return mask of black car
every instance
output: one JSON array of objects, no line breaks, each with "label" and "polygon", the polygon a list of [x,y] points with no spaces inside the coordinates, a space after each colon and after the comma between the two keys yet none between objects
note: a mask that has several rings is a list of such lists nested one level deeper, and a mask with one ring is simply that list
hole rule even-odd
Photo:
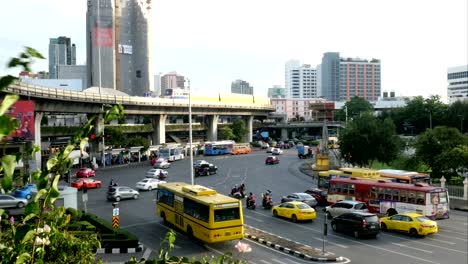
[{"label": "black car", "polygon": [[212,164],[208,163],[204,163],[194,168],[195,176],[206,176],[217,173],[218,167]]},{"label": "black car", "polygon": [[374,214],[365,212],[352,212],[350,213],[346,213],[334,218],[331,222],[332,229],[336,232],[350,233],[356,238],[357,238],[363,235],[367,235],[375,238],[380,230],[380,222],[378,216]]}]

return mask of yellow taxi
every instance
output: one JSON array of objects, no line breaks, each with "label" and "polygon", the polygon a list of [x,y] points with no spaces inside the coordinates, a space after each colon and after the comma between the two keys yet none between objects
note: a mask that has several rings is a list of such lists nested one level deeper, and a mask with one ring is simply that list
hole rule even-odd
[{"label": "yellow taxi", "polygon": [[381,230],[393,230],[408,233],[412,236],[423,236],[439,232],[438,231],[438,226],[436,222],[418,213],[403,213],[381,218]]},{"label": "yellow taxi", "polygon": [[283,217],[291,219],[293,222],[310,220],[314,220],[316,217],[316,213],[314,209],[307,204],[302,202],[296,201],[291,201],[289,202],[285,202],[275,206],[272,208],[272,212],[273,216],[278,217]]}]

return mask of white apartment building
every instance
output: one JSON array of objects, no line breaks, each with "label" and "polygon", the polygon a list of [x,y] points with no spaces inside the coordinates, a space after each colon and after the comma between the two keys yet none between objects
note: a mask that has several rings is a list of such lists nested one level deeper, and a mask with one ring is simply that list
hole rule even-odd
[{"label": "white apartment building", "polygon": [[297,60],[291,60],[285,63],[285,86],[288,94],[288,98],[297,99],[303,99],[316,98],[318,97],[317,90],[317,70],[311,67],[311,65],[307,64],[300,65],[300,62]]},{"label": "white apartment building", "polygon": [[449,83],[447,90],[447,96],[449,104],[459,100],[461,101],[468,100],[468,64],[463,66],[453,67],[448,68],[448,72],[447,79]]}]

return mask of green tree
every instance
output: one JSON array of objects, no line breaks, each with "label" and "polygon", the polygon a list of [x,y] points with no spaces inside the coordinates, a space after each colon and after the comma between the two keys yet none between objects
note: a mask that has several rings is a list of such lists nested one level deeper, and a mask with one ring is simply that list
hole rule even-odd
[{"label": "green tree", "polygon": [[356,97],[352,97],[349,101],[345,103],[344,107],[342,108],[343,110],[347,108],[348,121],[349,120],[353,118],[358,117],[365,113],[372,112],[374,111],[372,104],[368,101],[362,97],[354,96]]},{"label": "green tree", "polygon": [[247,129],[244,121],[240,119],[235,119],[231,126],[233,134],[234,134],[234,140],[237,142],[243,142],[244,137],[247,132]]},{"label": "green tree", "polygon": [[420,135],[419,136],[415,144],[416,152],[416,156],[431,168],[432,171],[431,176],[437,178],[444,176],[448,179],[457,175],[457,170],[459,169],[468,167],[468,137],[461,134],[458,129],[440,126],[435,128],[432,130],[428,130]]},{"label": "green tree", "polygon": [[396,134],[395,127],[391,119],[380,120],[376,118],[369,112],[368,112],[355,117],[352,121],[348,123],[346,127],[340,135],[340,150],[342,158],[349,163],[360,166],[371,167],[372,163],[376,160],[380,162],[388,164],[396,158],[401,148],[400,140]]},{"label": "green tree", "polygon": [[230,140],[234,138],[233,130],[229,127],[224,127],[219,130],[218,137],[221,140]]},{"label": "green tree", "polygon": [[[120,127],[106,127],[104,133],[105,131],[105,142],[106,146],[110,146],[111,145],[118,148],[121,147],[125,146],[129,143],[127,143],[127,138]],[[98,140],[103,140],[99,136]]]},{"label": "green tree", "polygon": [[446,120],[446,126],[454,127],[460,130],[463,129],[462,133],[466,132],[468,129],[468,101],[456,101],[448,106],[447,110],[445,114],[444,120]]},{"label": "green tree", "polygon": [[128,147],[132,147],[143,146],[145,150],[149,148],[149,141],[147,138],[139,137],[135,137],[127,140],[127,142],[126,146]]}]

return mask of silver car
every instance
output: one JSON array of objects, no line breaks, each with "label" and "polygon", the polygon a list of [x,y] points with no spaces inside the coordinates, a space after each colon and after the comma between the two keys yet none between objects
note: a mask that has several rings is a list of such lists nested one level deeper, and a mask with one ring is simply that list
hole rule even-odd
[{"label": "silver car", "polygon": [[109,187],[107,194],[107,199],[113,201],[119,201],[122,199],[138,199],[139,195],[139,192],[129,187],[123,186],[111,186],[113,187]]},{"label": "silver car", "polygon": [[334,204],[330,206],[328,206],[323,209],[327,214],[327,218],[329,219],[334,218],[343,214],[346,213],[358,211],[361,212],[368,212],[368,208],[364,202],[347,200],[342,200],[344,201],[339,201]]},{"label": "silver car", "polygon": [[293,201],[296,201],[303,202],[309,205],[310,207],[315,208],[317,204],[317,200],[312,196],[310,194],[304,193],[293,193],[286,196],[283,196],[281,200],[281,203]]},{"label": "silver car", "polygon": [[4,194],[0,194],[0,208],[22,208],[26,205],[28,204],[28,203],[27,199],[14,197],[15,196]]}]

